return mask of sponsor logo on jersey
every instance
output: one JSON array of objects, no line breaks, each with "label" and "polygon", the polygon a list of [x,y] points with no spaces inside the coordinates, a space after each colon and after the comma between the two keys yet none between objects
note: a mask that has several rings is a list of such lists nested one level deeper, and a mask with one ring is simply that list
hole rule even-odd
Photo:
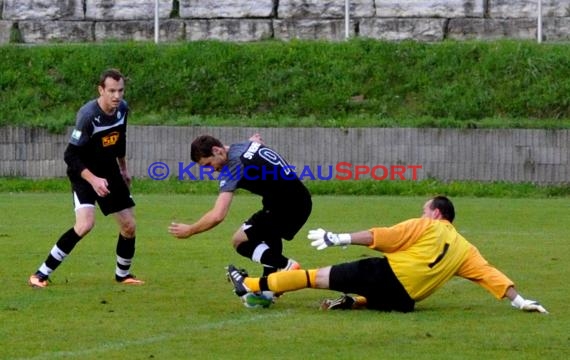
[{"label": "sponsor logo on jersey", "polygon": [[111,133],[103,137],[102,138],[102,146],[105,147],[112,146],[116,144],[119,139],[120,135],[119,132],[114,131],[116,132],[111,132]]}]

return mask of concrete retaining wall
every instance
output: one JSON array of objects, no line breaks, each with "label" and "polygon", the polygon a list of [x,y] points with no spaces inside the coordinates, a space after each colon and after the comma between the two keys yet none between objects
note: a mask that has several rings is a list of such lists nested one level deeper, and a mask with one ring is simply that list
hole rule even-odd
[{"label": "concrete retaining wall", "polygon": [[[464,180],[531,182],[542,184],[568,183],[570,179],[570,130],[499,130],[411,129],[389,129],[369,128],[347,129],[313,128],[228,128],[145,126],[130,126],[128,134],[128,153],[129,169],[135,177],[148,178],[148,167],[155,162],[163,162],[170,168],[170,176],[179,177],[181,168],[190,166],[190,143],[196,136],[207,133],[215,136],[227,144],[244,140],[256,132],[260,132],[268,145],[275,148],[297,169],[309,169],[318,179],[317,170],[322,169],[322,178],[329,174],[329,165],[335,170],[339,163],[344,162],[343,172],[334,171],[333,175],[348,176],[350,171],[354,180],[357,166],[377,167],[375,173],[378,178],[387,175],[385,181],[390,180],[391,170],[404,169],[403,177],[411,181],[413,174],[412,166],[416,166],[416,179],[434,178],[445,181]],[[1,127],[0,132],[0,176],[21,176],[29,178],[44,178],[65,176],[63,153],[70,134],[54,135],[44,130],[10,127]],[[383,167],[389,170],[386,174]]]},{"label": "concrete retaining wall", "polygon": [[[227,41],[257,41],[267,39],[289,40],[298,39],[341,40],[345,38],[345,0],[255,0],[249,1],[227,0],[159,0],[160,41],[187,41],[212,39]],[[363,37],[387,40],[413,39],[423,41],[482,39],[537,39],[537,0],[350,0],[350,16],[349,33],[351,37]],[[99,0],[0,0],[0,44],[9,42],[38,43],[61,42],[96,42],[110,40],[152,41],[154,37],[155,0],[123,0],[119,1]],[[570,39],[570,5],[567,0],[542,1],[542,33],[544,41],[566,41]]]}]

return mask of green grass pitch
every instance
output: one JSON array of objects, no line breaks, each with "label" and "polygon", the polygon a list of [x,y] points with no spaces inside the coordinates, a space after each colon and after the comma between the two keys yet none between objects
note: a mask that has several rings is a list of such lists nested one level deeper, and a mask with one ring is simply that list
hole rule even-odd
[{"label": "green grass pitch", "polygon": [[[97,214],[96,226],[53,275],[51,286],[42,290],[28,288],[26,279],[41,263],[60,234],[73,224],[71,196],[63,193],[0,193],[0,280],[0,359],[344,359],[564,359],[570,355],[569,265],[570,243],[568,228],[570,217],[568,198],[530,199],[454,198],[457,211],[456,227],[479,248],[486,258],[513,279],[524,297],[540,300],[551,313],[546,315],[524,313],[512,308],[506,300],[498,301],[481,288],[462,279],[454,279],[433,296],[418,304],[416,313],[406,314],[359,311],[322,312],[318,308],[320,299],[337,295],[332,291],[306,290],[286,294],[269,309],[246,309],[232,292],[230,284],[226,282],[224,267],[231,262],[258,275],[260,267],[234,253],[230,243],[231,236],[245,218],[260,207],[259,198],[243,194],[237,195],[227,220],[211,231],[186,240],[173,239],[166,231],[170,221],[194,221],[213,205],[214,195],[139,194],[135,192],[138,231],[136,256],[132,271],[148,283],[140,287],[124,287],[113,282],[117,230],[113,219]],[[392,224],[421,214],[424,197],[315,196],[313,214],[306,225],[293,241],[284,243],[285,253],[297,260],[307,269],[376,254],[364,248],[313,250],[306,239],[307,230],[319,227],[345,232]]]}]

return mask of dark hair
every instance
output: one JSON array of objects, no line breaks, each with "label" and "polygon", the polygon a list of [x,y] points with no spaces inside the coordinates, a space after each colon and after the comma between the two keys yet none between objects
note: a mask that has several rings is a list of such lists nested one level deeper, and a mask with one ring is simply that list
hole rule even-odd
[{"label": "dark hair", "polygon": [[107,78],[111,78],[117,81],[121,80],[122,78],[125,82],[125,78],[123,75],[119,70],[115,69],[108,69],[101,73],[99,80],[99,86],[103,87],[104,89],[105,85],[105,81]]},{"label": "dark hair", "polygon": [[201,135],[194,140],[191,145],[191,161],[198,162],[201,158],[209,157],[213,155],[212,149],[214,146],[219,147],[224,147],[220,140],[209,135]]},{"label": "dark hair", "polygon": [[453,203],[445,196],[440,195],[432,198],[430,207],[432,210],[437,209],[439,210],[441,214],[443,219],[450,221],[448,222],[453,222],[455,215],[455,211]]}]

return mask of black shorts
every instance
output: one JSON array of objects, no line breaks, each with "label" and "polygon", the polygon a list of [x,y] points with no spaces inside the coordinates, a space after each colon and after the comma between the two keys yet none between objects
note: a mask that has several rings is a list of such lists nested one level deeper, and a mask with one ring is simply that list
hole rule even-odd
[{"label": "black shorts", "polygon": [[97,202],[102,212],[105,216],[135,206],[128,187],[121,176],[110,177],[106,178],[108,182],[108,188],[110,192],[107,196],[103,197],[98,196],[93,188],[88,182],[83,179],[70,179],[71,181],[75,209],[87,205],[93,205]]},{"label": "black shorts", "polygon": [[249,241],[271,243],[283,239],[291,241],[306,222],[312,210],[312,203],[309,198],[295,207],[294,210],[286,211],[281,209],[277,210],[265,208],[255,213],[244,223],[245,227],[245,232]]},{"label": "black shorts", "polygon": [[367,308],[385,311],[392,311],[409,312],[414,310],[415,301],[410,297],[403,286],[399,281],[392,270],[386,258],[373,257],[351,262],[332,266],[329,279],[329,289],[351,294],[357,294],[367,298]]}]

